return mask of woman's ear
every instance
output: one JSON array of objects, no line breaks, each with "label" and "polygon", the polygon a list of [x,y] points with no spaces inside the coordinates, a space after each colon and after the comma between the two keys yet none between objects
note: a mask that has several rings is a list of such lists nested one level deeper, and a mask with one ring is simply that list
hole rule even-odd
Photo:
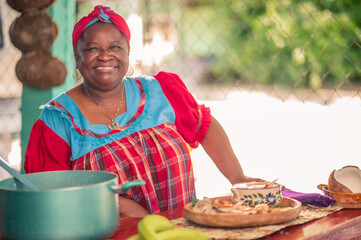
[{"label": "woman's ear", "polygon": [[79,54],[75,53],[74,55],[75,61],[75,66],[77,70],[79,68],[80,58]]},{"label": "woman's ear", "polygon": [[79,69],[78,64],[78,59],[75,55],[75,69]]},{"label": "woman's ear", "polygon": [[81,60],[81,54],[82,54],[80,50],[80,46],[79,45],[81,44],[80,41],[79,41],[76,46],[75,48],[74,55],[76,67],[78,70]]}]

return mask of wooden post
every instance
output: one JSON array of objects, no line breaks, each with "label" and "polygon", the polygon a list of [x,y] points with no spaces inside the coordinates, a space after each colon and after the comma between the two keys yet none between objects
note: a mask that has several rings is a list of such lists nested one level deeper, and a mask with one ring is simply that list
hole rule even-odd
[{"label": "wooden post", "polygon": [[48,10],[48,12],[57,25],[58,29],[58,35],[52,46],[51,51],[53,56],[58,58],[66,65],[67,71],[67,76],[65,82],[60,86],[47,90],[36,89],[23,86],[22,101],[22,105],[21,109],[22,115],[21,142],[21,152],[22,156],[21,173],[24,173],[24,159],[26,148],[28,144],[31,129],[34,123],[38,118],[41,112],[39,107],[58,95],[74,86],[75,80],[71,77],[75,67],[71,39],[73,27],[75,23],[76,9],[76,4],[75,0],[57,0]]}]

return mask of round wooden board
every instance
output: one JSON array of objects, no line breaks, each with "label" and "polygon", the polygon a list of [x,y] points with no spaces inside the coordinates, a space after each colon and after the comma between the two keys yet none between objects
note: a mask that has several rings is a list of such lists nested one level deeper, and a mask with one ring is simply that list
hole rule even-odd
[{"label": "round wooden board", "polygon": [[[302,204],[298,201],[293,199],[284,197],[278,206],[291,207],[279,212],[274,212],[262,214],[245,215],[237,214],[216,214],[202,213],[196,212],[192,210],[192,203],[187,204],[184,209],[184,214],[187,219],[195,223],[202,225],[214,227],[246,227],[268,225],[277,224],[289,221],[294,219],[298,217],[300,213],[302,208]],[[230,200],[230,195],[225,197],[219,197],[219,199]]]}]

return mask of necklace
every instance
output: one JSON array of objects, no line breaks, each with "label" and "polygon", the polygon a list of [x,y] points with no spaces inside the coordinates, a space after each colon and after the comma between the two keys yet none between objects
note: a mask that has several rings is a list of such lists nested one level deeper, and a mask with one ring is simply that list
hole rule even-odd
[{"label": "necklace", "polygon": [[119,123],[114,121],[114,120],[118,115],[121,105],[122,101],[124,97],[123,93],[124,89],[124,82],[121,89],[121,98],[116,112],[114,116],[114,118],[111,118],[98,103],[95,99],[88,91],[85,85],[83,85],[84,89],[86,93],[92,100],[97,106],[101,111],[111,122],[108,126],[109,129],[112,130],[119,128]]}]

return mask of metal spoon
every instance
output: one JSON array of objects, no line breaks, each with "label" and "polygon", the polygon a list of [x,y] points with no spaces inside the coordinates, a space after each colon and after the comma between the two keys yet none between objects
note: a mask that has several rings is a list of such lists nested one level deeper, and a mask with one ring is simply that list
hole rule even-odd
[{"label": "metal spoon", "polygon": [[26,186],[33,191],[39,191],[39,189],[34,185],[26,178],[19,173],[8,164],[4,159],[0,157],[0,166],[3,168],[17,180],[24,184]]}]

